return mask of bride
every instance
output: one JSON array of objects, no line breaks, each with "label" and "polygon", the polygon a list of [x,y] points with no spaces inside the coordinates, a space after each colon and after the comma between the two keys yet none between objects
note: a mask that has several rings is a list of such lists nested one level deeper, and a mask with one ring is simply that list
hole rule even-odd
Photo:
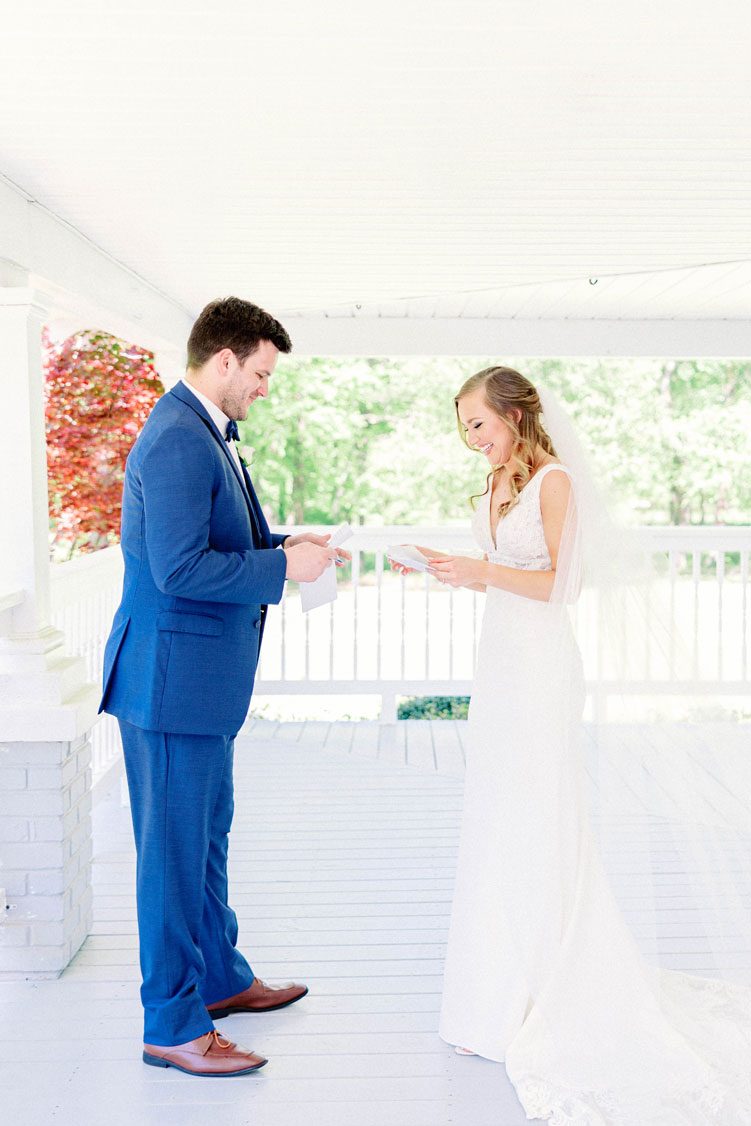
[{"label": "bride", "polygon": [[[504,1063],[528,1118],[546,1119],[558,1126],[664,1126],[751,1123],[751,988],[722,980],[728,920],[748,922],[740,892],[724,878],[739,870],[738,853],[728,860],[728,840],[748,837],[747,801],[698,800],[703,783],[695,755],[676,746],[675,723],[660,744],[660,726],[612,726],[633,745],[622,749],[602,735],[594,765],[600,804],[593,803],[581,743],[586,680],[574,625],[578,610],[589,623],[595,612],[607,676],[627,677],[628,651],[637,643],[642,583],[626,596],[623,574],[633,560],[608,521],[563,413],[518,372],[495,366],[470,377],[454,399],[465,444],[485,456],[491,471],[473,517],[473,533],[484,556],[477,559],[423,549],[439,582],[488,592],[470,707],[464,806],[439,1032],[456,1050]],[[721,846],[698,894],[681,887],[687,922],[715,937],[720,960],[708,963],[715,976],[696,976],[662,968],[640,948],[651,933],[659,948],[659,884],[699,871],[717,837]],[[601,856],[609,823],[620,845],[636,827],[632,866],[618,881],[632,912],[627,923]],[[614,763],[620,786],[609,808],[608,770]],[[643,625],[658,636],[654,607],[647,601]],[[681,845],[693,859],[675,865],[673,849]],[[604,609],[612,607],[612,634],[604,629]],[[658,812],[649,802],[657,794],[663,804]]]}]

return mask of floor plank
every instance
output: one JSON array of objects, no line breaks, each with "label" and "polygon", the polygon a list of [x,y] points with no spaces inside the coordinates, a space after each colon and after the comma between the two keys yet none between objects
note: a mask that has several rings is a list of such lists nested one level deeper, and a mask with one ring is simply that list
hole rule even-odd
[{"label": "floor plank", "polygon": [[434,720],[429,722],[435,754],[435,769],[444,776],[462,777],[464,772],[464,757],[461,744],[454,721]]},{"label": "floor plank", "polygon": [[436,770],[436,761],[430,722],[417,720],[404,720],[407,747],[406,758],[408,766],[427,771]]},{"label": "floor plank", "polygon": [[384,724],[380,725],[378,749],[378,759],[387,764],[402,766],[406,765],[406,753],[405,726],[403,722],[399,722],[392,724]]}]

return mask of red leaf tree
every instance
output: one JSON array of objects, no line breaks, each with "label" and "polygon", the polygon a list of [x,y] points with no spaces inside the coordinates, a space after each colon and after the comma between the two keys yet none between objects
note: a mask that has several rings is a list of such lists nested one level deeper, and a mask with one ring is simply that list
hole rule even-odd
[{"label": "red leaf tree", "polygon": [[164,391],[153,364],[153,354],[103,332],[83,331],[57,344],[44,332],[44,359],[49,500],[53,557],[60,558],[104,547],[119,541],[121,499],[125,462],[129,451],[155,402]]}]

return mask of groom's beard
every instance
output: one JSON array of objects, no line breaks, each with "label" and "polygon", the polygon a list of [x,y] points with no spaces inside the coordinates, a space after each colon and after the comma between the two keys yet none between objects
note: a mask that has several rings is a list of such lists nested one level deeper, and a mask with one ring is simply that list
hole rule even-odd
[{"label": "groom's beard", "polygon": [[229,385],[226,390],[220,407],[227,417],[236,421],[245,421],[247,417],[250,407],[258,396],[258,391],[249,392],[243,389]]}]

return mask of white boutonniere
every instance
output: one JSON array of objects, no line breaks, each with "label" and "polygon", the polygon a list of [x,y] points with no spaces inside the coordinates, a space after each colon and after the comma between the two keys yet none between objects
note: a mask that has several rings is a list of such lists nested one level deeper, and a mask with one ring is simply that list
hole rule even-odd
[{"label": "white boutonniere", "polygon": [[247,445],[243,445],[237,444],[237,450],[243,465],[247,468],[251,465],[255,451],[253,446]]}]

